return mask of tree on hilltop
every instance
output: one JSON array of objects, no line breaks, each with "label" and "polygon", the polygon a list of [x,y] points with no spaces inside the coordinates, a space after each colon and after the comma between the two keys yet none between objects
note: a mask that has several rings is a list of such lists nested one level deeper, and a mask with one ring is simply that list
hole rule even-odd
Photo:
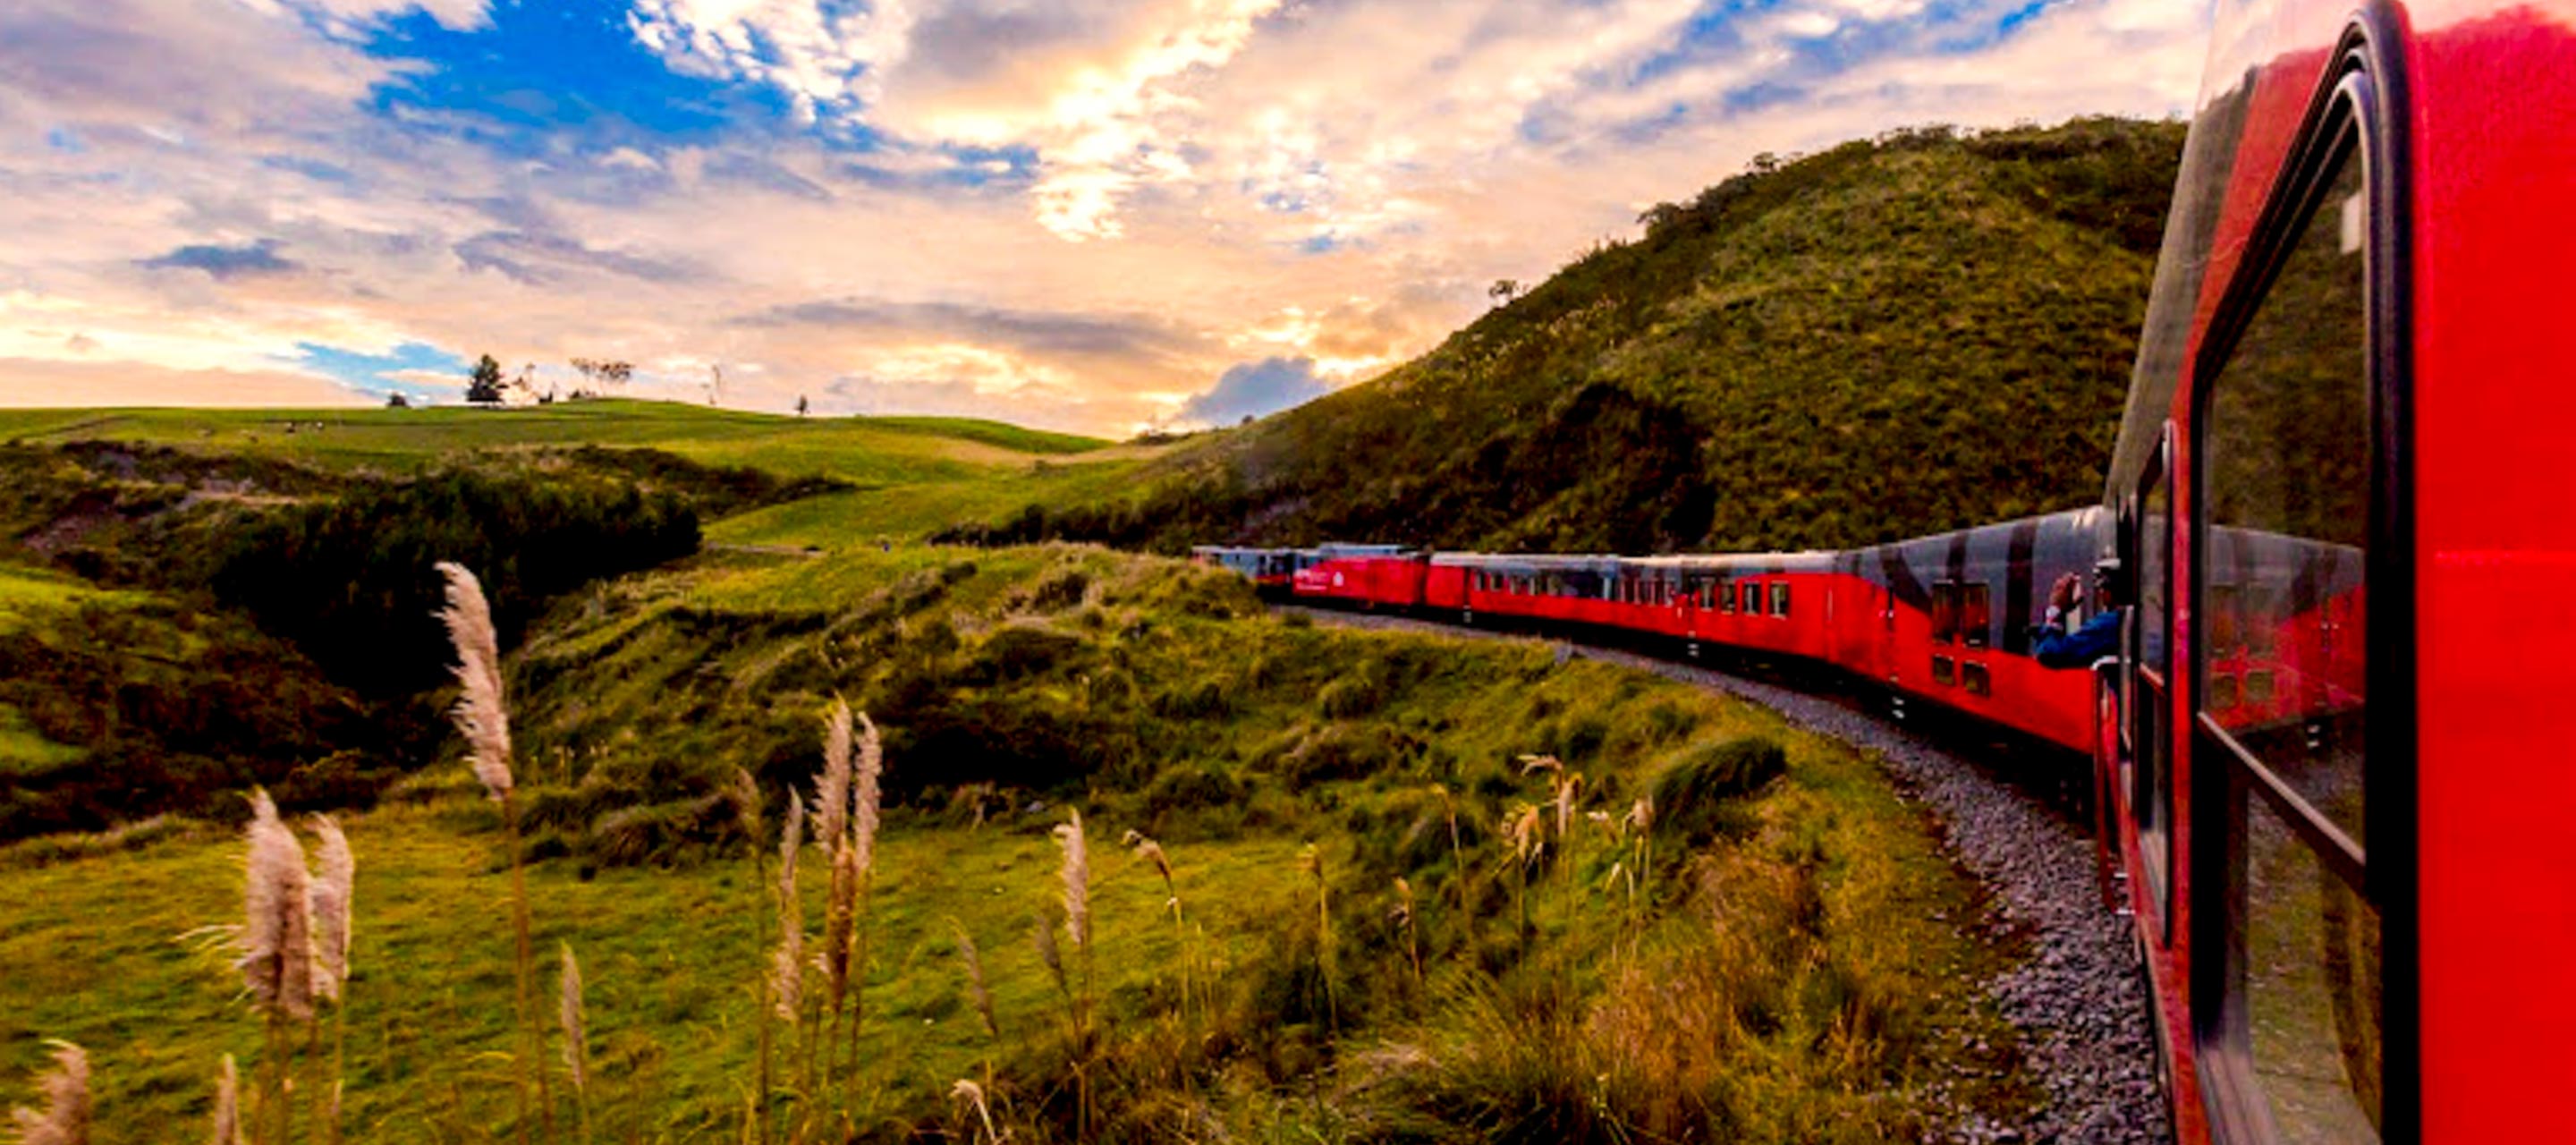
[{"label": "tree on hilltop", "polygon": [[502,368],[490,354],[483,354],[471,370],[465,399],[471,404],[487,406],[500,404],[504,401]]}]

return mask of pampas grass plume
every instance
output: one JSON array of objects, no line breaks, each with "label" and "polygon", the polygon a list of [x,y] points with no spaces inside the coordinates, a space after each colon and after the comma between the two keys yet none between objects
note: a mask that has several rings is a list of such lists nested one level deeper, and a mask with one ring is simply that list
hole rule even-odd
[{"label": "pampas grass plume", "polygon": [[801,900],[797,892],[797,856],[801,849],[804,814],[802,801],[790,796],[780,847],[781,869],[778,890],[780,898],[780,941],[773,962],[771,975],[778,1019],[791,1023],[797,1022],[803,999],[803,938]]},{"label": "pampas grass plume", "polygon": [[564,1039],[562,1053],[573,1087],[577,1093],[586,1091],[587,1071],[583,983],[578,963],[567,942],[560,945],[561,968],[560,977],[559,1022]]},{"label": "pampas grass plume", "polygon": [[1090,865],[1082,820],[1078,809],[1070,809],[1070,822],[1054,827],[1054,833],[1063,852],[1061,869],[1067,933],[1077,952],[1090,946],[1091,933],[1088,889]]},{"label": "pampas grass plume", "polygon": [[242,1145],[238,1096],[239,1086],[237,1066],[233,1055],[225,1054],[222,1059],[216,1094],[213,1125],[213,1145]]},{"label": "pampas grass plume", "polygon": [[352,939],[354,860],[344,833],[332,817],[318,814],[310,821],[318,840],[320,875],[311,883],[310,896],[316,962],[315,989],[320,996],[336,1003],[341,1000],[347,976]]},{"label": "pampas grass plume", "polygon": [[985,1094],[981,1086],[971,1080],[959,1079],[952,1084],[951,1098],[970,1104],[982,1124],[983,1135],[979,1140],[987,1142],[997,1142],[1001,1140],[990,1114]]},{"label": "pampas grass plume", "polygon": [[836,700],[826,718],[825,763],[816,780],[816,818],[815,843],[828,849],[838,844],[847,825],[853,758],[852,714],[846,703]]},{"label": "pampas grass plume", "polygon": [[314,940],[310,883],[302,847],[291,830],[278,817],[274,803],[263,790],[253,790],[254,817],[248,831],[245,891],[245,921],[239,965],[256,1006],[272,1016],[301,1020],[311,1017],[315,990]]},{"label": "pampas grass plume", "polygon": [[459,657],[454,672],[463,690],[455,710],[455,721],[470,746],[472,771],[495,801],[512,791],[511,743],[503,692],[497,636],[489,606],[478,579],[462,565],[440,561],[435,567],[445,580],[446,607],[439,613]]},{"label": "pampas grass plume", "polygon": [[[883,759],[880,731],[863,711],[856,715],[859,731],[856,759],[853,768],[854,781],[852,834],[856,869],[863,876],[872,871],[875,838],[879,829]],[[841,709],[843,721],[849,718],[845,704]]]},{"label": "pampas grass plume", "polygon": [[949,922],[955,937],[960,957],[968,973],[968,983],[972,1000],[981,1019],[992,1037],[999,1039],[999,1032],[992,1001],[979,951],[971,936],[962,923],[951,917]]},{"label": "pampas grass plume", "polygon": [[66,1041],[51,1041],[56,1069],[42,1080],[47,1105],[43,1112],[20,1106],[11,1112],[21,1145],[87,1145],[92,1114],[89,1086],[90,1068],[84,1049]]}]

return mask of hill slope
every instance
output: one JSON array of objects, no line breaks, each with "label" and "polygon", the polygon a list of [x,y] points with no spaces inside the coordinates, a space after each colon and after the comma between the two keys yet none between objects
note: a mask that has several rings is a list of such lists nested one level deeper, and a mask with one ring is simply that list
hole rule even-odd
[{"label": "hill slope", "polygon": [[1783,164],[1767,161],[1681,205],[1657,206],[1641,239],[1602,246],[1393,373],[1243,429],[1197,440],[1164,458],[1141,496],[1029,511],[993,527],[960,530],[962,539],[1086,538],[1169,549],[1209,541],[1279,543],[1371,539],[1445,546],[1636,552],[1852,545],[2077,504],[2095,495],[2116,427],[2184,126],[2098,119],[1969,136],[1938,129],[1896,133]]}]

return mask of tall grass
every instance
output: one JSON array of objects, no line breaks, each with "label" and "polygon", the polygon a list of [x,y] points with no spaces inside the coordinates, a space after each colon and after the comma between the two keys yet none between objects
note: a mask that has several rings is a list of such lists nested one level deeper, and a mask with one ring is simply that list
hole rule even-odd
[{"label": "tall grass", "polygon": [[562,1042],[562,1057],[575,1098],[583,1142],[591,1138],[589,1090],[589,1062],[581,970],[569,943],[560,944],[558,1021]]},{"label": "tall grass", "polygon": [[444,581],[445,607],[440,614],[458,659],[453,671],[462,691],[452,714],[469,747],[469,767],[492,800],[500,803],[512,873],[511,902],[516,980],[515,1020],[520,1044],[512,1064],[518,1115],[514,1127],[517,1140],[525,1145],[528,1132],[528,1076],[533,1070],[546,1137],[554,1136],[550,1072],[538,1066],[544,1054],[544,1031],[535,1011],[533,945],[525,876],[525,858],[514,794],[511,738],[498,643],[490,606],[474,573],[458,564],[442,561],[435,566]]},{"label": "tall grass", "polygon": [[[1079,985],[1072,993],[1072,1048],[1077,1097],[1077,1139],[1089,1140],[1092,1113],[1090,1079],[1090,1063],[1093,1050],[1092,997],[1092,932],[1090,902],[1090,861],[1080,809],[1070,809],[1069,821],[1052,829],[1063,855],[1059,870],[1065,916],[1064,929],[1078,965],[1072,977]],[[1050,966],[1057,969],[1060,983],[1067,977],[1049,942],[1047,946]]]}]

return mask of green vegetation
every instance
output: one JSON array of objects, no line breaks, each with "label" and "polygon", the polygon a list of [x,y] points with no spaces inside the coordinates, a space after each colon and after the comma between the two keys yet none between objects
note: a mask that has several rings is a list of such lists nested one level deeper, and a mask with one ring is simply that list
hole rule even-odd
[{"label": "green vegetation", "polygon": [[2122,401],[2183,133],[2182,124],[2094,119],[1974,135],[1939,129],[1899,132],[1789,162],[1766,161],[1685,203],[1654,207],[1639,240],[1604,244],[1388,375],[1254,425],[1181,445],[1138,479],[1144,490],[1075,503],[1038,503],[947,534],[961,541],[1088,539],[1174,551],[1190,543],[1378,540],[1467,548],[1640,552],[1845,547],[2052,510],[2096,497]]},{"label": "green vegetation", "polygon": [[[907,550],[814,560],[719,556],[575,593],[537,625],[510,671],[535,949],[570,943],[585,967],[591,1112],[603,1139],[738,1140],[758,1072],[761,982],[775,923],[756,907],[773,872],[711,800],[734,765],[755,769],[771,809],[813,782],[826,697],[844,694],[886,728],[886,801],[859,985],[868,1004],[855,1097],[782,1080],[771,1111],[781,1136],[912,1138],[976,1133],[950,1083],[973,1078],[1014,1139],[1160,1139],[1178,1119],[1235,1137],[1380,1141],[1696,1139],[1873,1141],[1925,1132],[1935,1083],[1960,1107],[2009,1118],[2035,1098],[2011,1082],[2012,1034],[1960,979],[2012,956],[1946,921],[1977,916],[1973,893],[1863,757],[1747,706],[1627,669],[1555,658],[1545,646],[1354,632],[1267,619],[1239,582],[1193,566],[1060,546],[990,552]],[[0,853],[20,894],[0,909],[0,1088],[13,1093],[39,1067],[40,1035],[89,1047],[107,1132],[202,1123],[219,1054],[259,1064],[263,1039],[214,940],[180,937],[238,917],[240,847],[220,833],[158,826],[142,842],[38,840]],[[342,1123],[355,1140],[492,1140],[512,1134],[512,942],[498,809],[451,763],[347,822],[359,867]],[[1090,828],[1095,1019],[1075,1034],[1031,928],[1061,925],[1056,825],[1071,804]],[[985,1026],[955,943],[961,929],[979,949],[995,1025]],[[1131,828],[1159,841],[1171,873],[1113,843]],[[1699,847],[1683,826],[1705,802],[1730,809]],[[1682,780],[1745,752],[1777,764]],[[822,882],[808,864],[803,917],[823,918]],[[559,1075],[557,1123],[569,1132],[574,1108]],[[1530,772],[1521,757],[1541,751],[1561,770]]]},{"label": "green vegetation", "polygon": [[963,419],[917,418],[804,419],[657,402],[596,400],[497,410],[463,408],[283,410],[0,410],[0,441],[36,445],[94,441],[165,445],[200,452],[283,460],[331,471],[417,472],[456,454],[495,449],[651,447],[713,467],[752,465],[784,478],[827,477],[865,486],[966,478],[991,468],[1024,465],[1035,457],[1076,457],[1107,445],[1105,441]]},{"label": "green vegetation", "polygon": [[484,570],[504,645],[513,644],[533,611],[593,579],[648,568],[697,551],[699,534],[695,510],[676,494],[643,494],[632,484],[443,472],[408,481],[362,487],[339,499],[287,511],[242,532],[210,581],[218,599],[251,615],[267,630],[295,642],[337,678],[370,695],[389,696],[422,691],[444,678],[446,641],[432,615],[440,598],[432,565],[445,560]]}]

